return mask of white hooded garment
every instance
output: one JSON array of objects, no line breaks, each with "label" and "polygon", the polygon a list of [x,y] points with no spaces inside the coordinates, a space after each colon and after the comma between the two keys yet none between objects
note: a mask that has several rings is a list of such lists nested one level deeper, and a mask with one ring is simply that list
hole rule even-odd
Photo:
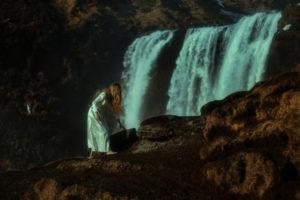
[{"label": "white hooded garment", "polygon": [[101,92],[96,98],[93,102],[88,112],[87,129],[87,134],[88,148],[92,148],[92,151],[103,152],[107,152],[111,151],[109,137],[115,133],[121,131],[120,125],[114,113],[110,104],[107,100],[106,92]]}]

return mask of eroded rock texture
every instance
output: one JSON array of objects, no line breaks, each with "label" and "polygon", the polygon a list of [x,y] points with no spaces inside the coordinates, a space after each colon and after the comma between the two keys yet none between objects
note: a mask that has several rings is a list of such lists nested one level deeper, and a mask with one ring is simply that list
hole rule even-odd
[{"label": "eroded rock texture", "polygon": [[223,101],[219,101],[210,103],[203,108],[203,133],[206,140],[204,147],[201,148],[200,155],[202,159],[210,161],[205,172],[208,179],[215,184],[232,192],[238,194],[251,194],[261,197],[268,193],[275,198],[277,194],[272,193],[272,188],[276,188],[284,182],[300,180],[298,174],[300,170],[300,127],[299,123],[300,115],[300,85],[298,73],[290,73],[269,81],[257,85],[249,92],[244,92],[235,94],[228,97]]}]

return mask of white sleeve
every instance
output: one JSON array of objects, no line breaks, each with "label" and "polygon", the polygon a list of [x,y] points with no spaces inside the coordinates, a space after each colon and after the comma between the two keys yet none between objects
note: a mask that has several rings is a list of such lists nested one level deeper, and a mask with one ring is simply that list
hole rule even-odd
[{"label": "white sleeve", "polygon": [[106,100],[106,93],[105,92],[101,92],[96,98],[93,102],[93,106],[94,105],[101,103],[101,105],[104,105]]}]

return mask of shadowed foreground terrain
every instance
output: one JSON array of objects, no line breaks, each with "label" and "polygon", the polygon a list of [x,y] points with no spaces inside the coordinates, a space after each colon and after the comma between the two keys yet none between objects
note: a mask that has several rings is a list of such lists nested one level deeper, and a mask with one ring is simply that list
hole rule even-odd
[{"label": "shadowed foreground terrain", "polygon": [[97,155],[92,159],[80,158],[73,158],[57,161],[26,171],[10,171],[0,174],[0,199],[41,199],[46,200],[61,199],[223,199],[300,199],[300,183],[299,179],[300,163],[300,73],[292,72],[257,84],[250,92],[242,92],[236,93],[221,101],[211,102],[203,108],[201,117],[187,117],[165,116],[150,119],[143,122],[139,129],[140,141],[133,145],[129,151],[111,156]]}]

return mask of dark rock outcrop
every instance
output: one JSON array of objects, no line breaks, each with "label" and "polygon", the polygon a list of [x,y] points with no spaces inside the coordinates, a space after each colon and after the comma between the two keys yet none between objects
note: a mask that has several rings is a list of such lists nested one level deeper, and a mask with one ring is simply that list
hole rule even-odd
[{"label": "dark rock outcrop", "polygon": [[299,55],[300,47],[300,7],[299,3],[295,2],[296,3],[291,3],[284,9],[282,18],[279,25],[279,33],[275,37],[272,44],[270,55],[268,71],[268,75],[269,77],[277,74],[289,71],[298,64],[300,64],[300,53]]},{"label": "dark rock outcrop", "polygon": [[187,117],[165,116],[150,119],[143,122],[139,130],[141,138],[131,149],[126,152],[109,156],[98,154],[93,159],[77,158],[55,161],[46,165],[21,172],[10,171],[6,173],[0,174],[0,199],[7,199],[171,199],[264,199],[268,200],[299,199],[300,193],[300,127],[299,123],[300,115],[300,75],[297,71],[283,75],[258,84],[249,92],[241,92],[232,95],[223,100],[210,103],[203,107],[203,117]]},{"label": "dark rock outcrop", "polygon": [[288,0],[224,0],[223,3],[223,5],[229,9],[233,9],[233,10],[245,13],[253,13],[259,11],[264,12],[262,11],[278,10],[282,10],[288,2]]},{"label": "dark rock outcrop", "polygon": [[186,138],[191,138],[193,136],[197,135],[196,139],[197,138],[202,136],[199,136],[200,128],[200,124],[198,123],[201,117],[188,117],[166,116],[160,116],[162,117],[157,117],[146,120],[142,123],[138,131],[139,139],[140,137],[140,142],[131,149],[131,152],[136,153],[142,153],[156,151],[164,151],[168,149],[183,145]]},{"label": "dark rock outcrop", "polygon": [[[240,93],[230,96],[222,101],[210,103],[203,108],[203,133],[206,140],[204,147],[200,150],[200,157],[205,160],[209,160],[205,172],[208,179],[215,184],[236,194],[245,195],[245,194],[256,195],[262,197],[269,194],[271,199],[281,196],[280,192],[285,192],[285,184],[299,185],[299,179],[300,165],[299,161],[300,151],[300,127],[299,123],[300,115],[300,78],[299,73],[290,73],[278,77],[269,81],[261,83],[254,87],[250,92]],[[299,190],[295,190],[292,194],[288,194],[282,195],[289,199],[293,199]],[[277,190],[271,190],[277,187]],[[288,197],[284,195],[292,195]]]}]

